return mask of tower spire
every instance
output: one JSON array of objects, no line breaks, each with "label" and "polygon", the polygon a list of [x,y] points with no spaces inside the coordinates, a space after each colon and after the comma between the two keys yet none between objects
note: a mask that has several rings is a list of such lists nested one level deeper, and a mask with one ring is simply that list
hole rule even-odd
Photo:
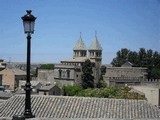
[{"label": "tower spire", "polygon": [[95,30],[95,37],[91,44],[89,48],[89,50],[102,50],[101,44],[100,44],[96,35],[97,35],[97,32]]},{"label": "tower spire", "polygon": [[84,42],[83,41],[81,35],[81,31],[80,33],[80,37],[77,42],[74,48],[73,47],[73,51],[74,53],[73,58],[80,57],[86,57],[87,55],[87,49]]}]

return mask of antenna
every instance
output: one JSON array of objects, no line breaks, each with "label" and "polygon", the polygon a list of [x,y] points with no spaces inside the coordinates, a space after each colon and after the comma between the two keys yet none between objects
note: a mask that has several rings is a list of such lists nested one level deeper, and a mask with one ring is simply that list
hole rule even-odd
[{"label": "antenna", "polygon": [[80,33],[80,37],[81,37],[82,33],[81,31]]},{"label": "antenna", "polygon": [[97,31],[95,29],[95,38],[97,35]]}]

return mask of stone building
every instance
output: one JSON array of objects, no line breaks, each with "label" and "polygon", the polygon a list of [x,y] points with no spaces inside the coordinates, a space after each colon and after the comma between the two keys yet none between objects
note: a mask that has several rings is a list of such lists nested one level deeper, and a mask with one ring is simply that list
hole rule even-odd
[{"label": "stone building", "polygon": [[[69,85],[79,84],[81,79],[81,68],[82,67],[73,65],[61,64],[57,64],[59,65],[55,65],[54,74],[54,78],[55,82],[57,82],[61,84],[62,85],[71,84]],[[73,63],[74,65],[74,62]]]},{"label": "stone building", "polygon": [[54,84],[54,70],[40,69],[36,69],[38,70],[38,74],[37,75],[38,81],[39,81],[44,85],[49,83]]},{"label": "stone building", "polygon": [[0,71],[0,77],[1,75],[0,80],[2,82],[2,86],[6,87],[5,88],[5,89],[14,91],[15,90],[19,87],[19,80],[26,80],[26,72],[19,69],[15,69],[14,67],[14,69],[6,68],[4,70]]},{"label": "stone building", "polygon": [[85,61],[85,60],[89,59],[93,65],[93,74],[95,82],[95,84],[98,80],[100,76],[100,69],[102,62],[102,48],[98,40],[97,36],[96,35],[88,50],[87,48],[83,41],[82,37],[80,36],[74,48],[73,49],[73,58],[68,60],[62,60],[59,64],[55,64],[54,70],[46,70],[38,69],[38,80],[45,83],[49,83],[54,84],[54,82],[57,82],[61,84],[61,85],[68,84],[72,84],[70,85],[76,84],[81,84],[82,66]]},{"label": "stone building", "polygon": [[[64,60],[59,64],[55,65],[54,74],[54,80],[62,83],[63,84],[80,84],[81,80],[82,70],[82,66],[85,61],[85,60],[89,59],[93,65],[93,74],[95,82],[96,83],[100,76],[100,69],[102,62],[102,48],[98,40],[97,36],[96,35],[93,41],[88,49],[88,50],[83,41],[81,35],[77,42],[74,48],[73,49],[73,59],[69,60]],[[88,52],[88,56],[87,54]]]},{"label": "stone building", "polygon": [[44,86],[38,90],[38,94],[41,95],[61,95],[61,90],[58,86],[54,85],[47,85],[45,86]]},{"label": "stone building", "polygon": [[6,68],[6,64],[3,59],[0,59],[0,71]]},{"label": "stone building", "polygon": [[[30,81],[32,90],[33,93],[37,93],[40,88],[42,87],[42,83],[41,83],[38,81],[32,80]],[[25,91],[26,80],[19,80],[19,90]]]},{"label": "stone building", "polygon": [[138,85],[145,81],[147,77],[147,68],[137,67],[132,67],[132,64],[129,62],[127,62],[120,67],[107,67],[106,70],[106,74],[104,75],[104,79],[109,86],[124,86],[125,84],[130,85]]}]

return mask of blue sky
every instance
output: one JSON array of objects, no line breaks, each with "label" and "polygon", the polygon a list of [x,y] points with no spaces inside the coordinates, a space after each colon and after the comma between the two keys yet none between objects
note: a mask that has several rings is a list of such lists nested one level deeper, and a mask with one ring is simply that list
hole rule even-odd
[{"label": "blue sky", "polygon": [[35,32],[32,36],[32,54],[31,58],[32,62],[50,62],[57,63],[61,60],[72,59],[73,48],[75,45],[80,35],[80,32],[82,32],[82,37],[87,47],[89,47],[95,36],[95,31],[97,31],[97,36],[103,48],[103,64],[109,64],[116,55],[116,52],[122,48],[127,48],[133,51],[137,51],[141,48],[152,49],[160,52],[160,0],[0,0],[0,12],[1,16],[0,25],[0,58],[9,61],[9,59],[12,61],[26,62],[26,35],[24,34],[22,22],[21,17],[26,14],[26,10],[31,9],[33,15],[37,17],[35,25]]}]

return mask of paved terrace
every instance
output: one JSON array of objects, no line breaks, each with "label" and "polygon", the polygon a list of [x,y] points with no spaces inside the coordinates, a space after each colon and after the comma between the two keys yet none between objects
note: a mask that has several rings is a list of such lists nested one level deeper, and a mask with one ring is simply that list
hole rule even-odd
[{"label": "paved terrace", "polygon": [[[152,105],[147,103],[147,101],[141,100],[136,100],[114,99],[98,98],[82,97],[75,97],[53,96],[45,96],[33,95],[31,100],[32,102],[32,109],[33,113],[36,117],[36,118],[32,120],[66,120],[70,119],[73,120],[75,119],[80,120],[85,119],[92,120],[90,119],[97,120],[105,120],[103,119],[112,120],[117,120],[121,119],[126,120],[139,120],[137,119],[146,120],[144,119],[150,120],[154,119],[155,120],[160,120],[160,109]],[[3,118],[11,119],[13,115],[22,115],[24,111],[24,102],[25,96],[23,95],[15,95],[8,100],[4,102],[0,105],[0,117]]]}]

